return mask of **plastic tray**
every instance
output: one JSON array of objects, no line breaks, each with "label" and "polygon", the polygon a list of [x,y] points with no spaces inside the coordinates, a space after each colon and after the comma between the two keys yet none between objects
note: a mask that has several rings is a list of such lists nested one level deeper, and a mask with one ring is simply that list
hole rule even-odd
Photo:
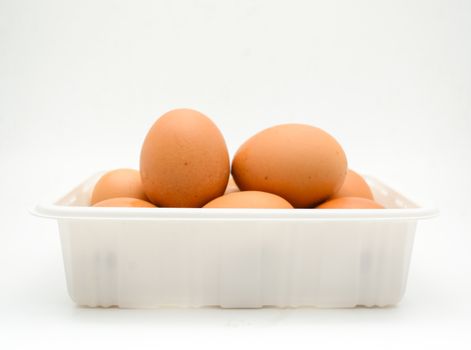
[{"label": "plastic tray", "polygon": [[384,306],[398,303],[404,294],[417,221],[437,215],[436,209],[420,208],[398,193],[371,177],[365,177],[372,189],[376,200],[389,208],[372,210],[308,209],[283,210],[261,209],[127,208],[96,208],[88,207],[91,190],[101,174],[97,174],[58,200],[37,205],[33,214],[58,220],[68,291],[73,301],[80,305],[93,307],[154,308],[164,306],[192,307],[207,306],[219,306],[228,308],[289,307],[309,306],[322,307]]}]

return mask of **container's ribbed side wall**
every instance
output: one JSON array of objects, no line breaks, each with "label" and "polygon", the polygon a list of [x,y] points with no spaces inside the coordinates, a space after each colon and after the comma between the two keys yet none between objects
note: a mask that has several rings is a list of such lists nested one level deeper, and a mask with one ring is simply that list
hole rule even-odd
[{"label": "container's ribbed side wall", "polygon": [[227,307],[260,307],[266,305],[284,307],[308,306],[327,307],[380,306],[396,304],[404,293],[416,222],[383,222],[261,221],[209,221],[203,220],[139,222],[129,221],[64,220],[59,222],[68,288],[72,299],[80,305],[108,307],[114,305],[130,308],[150,308],[162,306],[177,306],[190,307],[212,305]]}]

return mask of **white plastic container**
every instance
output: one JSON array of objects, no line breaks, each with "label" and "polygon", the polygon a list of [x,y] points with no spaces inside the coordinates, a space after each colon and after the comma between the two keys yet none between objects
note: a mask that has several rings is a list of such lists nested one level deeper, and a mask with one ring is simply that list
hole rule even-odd
[{"label": "white plastic container", "polygon": [[58,219],[68,290],[71,297],[77,304],[92,307],[154,308],[162,306],[196,307],[201,306],[217,306],[235,308],[256,308],[264,306],[289,307],[307,306],[324,307],[383,306],[397,304],[404,295],[417,220],[437,215],[437,210],[421,208],[377,180],[366,177],[377,201],[391,209],[346,210],[334,209],[317,210],[309,209],[282,210],[262,209],[104,208],[87,207],[91,190],[101,174],[97,174],[54,203],[39,204],[34,211],[36,215]]}]

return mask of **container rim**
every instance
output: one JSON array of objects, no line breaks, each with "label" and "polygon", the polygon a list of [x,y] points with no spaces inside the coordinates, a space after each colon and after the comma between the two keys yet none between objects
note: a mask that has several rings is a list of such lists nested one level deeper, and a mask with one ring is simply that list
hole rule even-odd
[{"label": "container rim", "polygon": [[221,221],[246,220],[303,221],[307,220],[324,221],[380,221],[413,220],[432,218],[438,215],[438,209],[434,208],[365,209],[237,209],[215,208],[159,208],[155,210],[151,208],[143,208],[73,207],[39,204],[30,210],[31,214],[40,217],[56,219],[123,220],[127,221],[134,220],[202,220]]},{"label": "container rim", "polygon": [[151,208],[96,207],[67,205],[76,194],[81,189],[92,186],[102,174],[101,172],[92,176],[67,194],[60,196],[55,200],[46,199],[39,202],[34,208],[30,209],[30,213],[36,216],[55,219],[106,220],[121,220],[125,221],[146,220],[166,221],[171,220],[185,221],[192,220],[219,221],[250,220],[257,221],[261,220],[280,221],[390,221],[426,219],[437,216],[439,212],[437,208],[429,207],[420,207],[393,189],[373,177],[364,175],[365,179],[374,190],[386,192],[398,199],[406,207],[400,208],[376,209],[262,209],[192,208],[158,208],[158,210]]}]

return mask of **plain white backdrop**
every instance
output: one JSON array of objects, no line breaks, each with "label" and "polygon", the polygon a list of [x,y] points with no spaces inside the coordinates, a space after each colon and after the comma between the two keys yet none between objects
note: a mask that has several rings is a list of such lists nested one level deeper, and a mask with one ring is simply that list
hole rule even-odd
[{"label": "plain white backdrop", "polygon": [[[294,348],[439,348],[468,349],[471,345],[471,221],[471,62],[471,1],[454,1],[26,1],[0,1],[0,349],[164,348]],[[244,140],[260,129],[284,122],[304,122],[324,128],[341,141],[353,169],[377,177],[419,203],[441,208],[440,218],[419,223],[405,298],[398,307],[379,309],[321,310],[313,309],[263,310],[179,309],[147,310],[85,309],[74,306],[67,294],[56,222],[34,218],[26,210],[43,196],[75,185],[97,171],[122,167],[137,167],[141,144],[148,128],[159,115],[176,106],[195,108],[210,116],[223,131],[232,155]]]}]

